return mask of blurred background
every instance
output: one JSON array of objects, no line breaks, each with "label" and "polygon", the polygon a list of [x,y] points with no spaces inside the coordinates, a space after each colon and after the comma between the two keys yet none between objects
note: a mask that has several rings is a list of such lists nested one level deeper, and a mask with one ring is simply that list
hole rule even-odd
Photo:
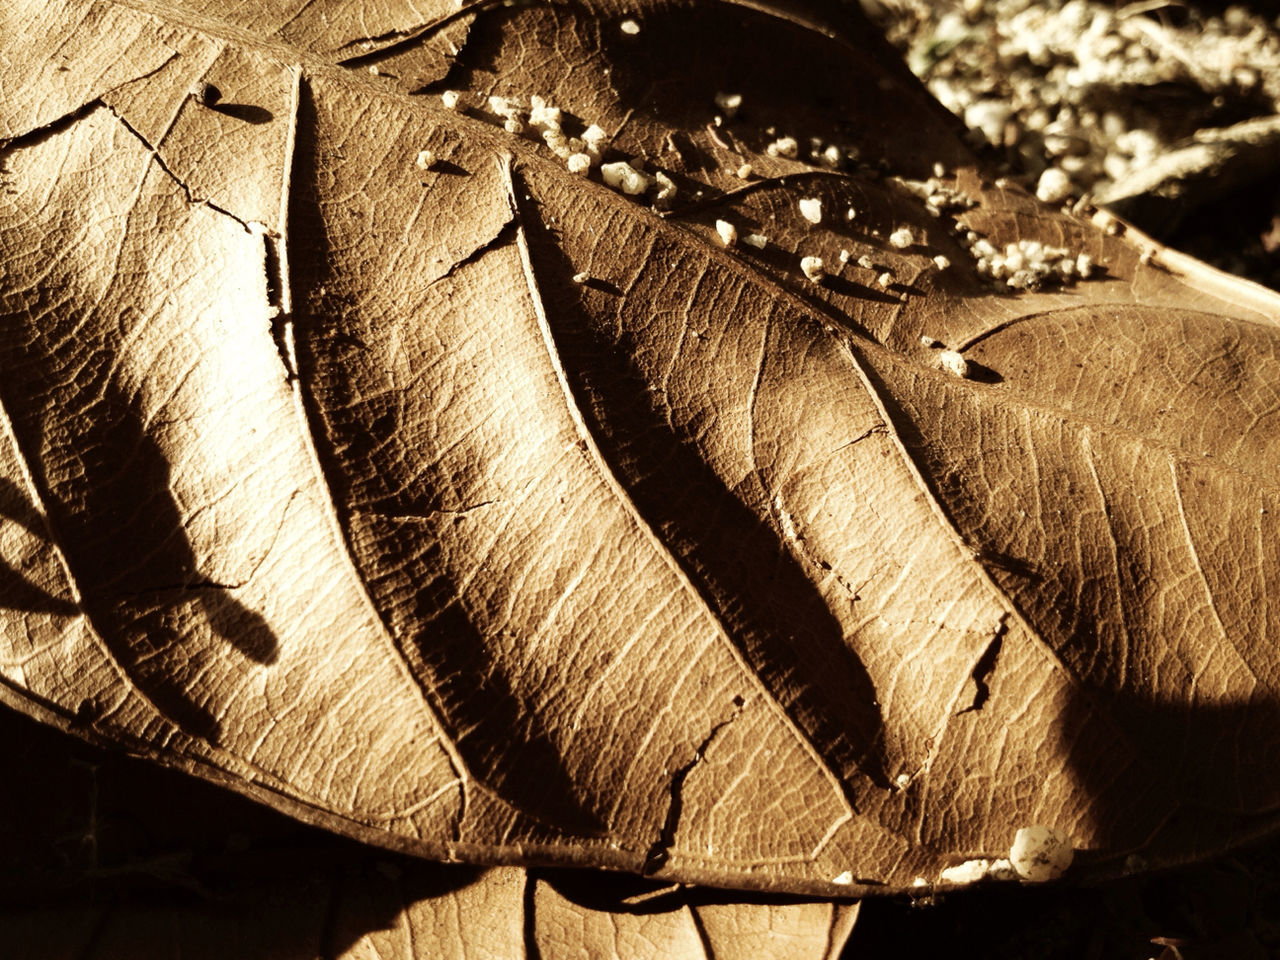
[{"label": "blurred background", "polygon": [[1280,289],[1280,3],[1227,4],[1213,0],[1135,0],[1119,3],[1100,0],[863,0],[863,5],[933,94],[969,126],[972,142],[988,149],[1007,174],[1050,197],[1087,198],[1109,207],[1155,237],[1227,271]]}]

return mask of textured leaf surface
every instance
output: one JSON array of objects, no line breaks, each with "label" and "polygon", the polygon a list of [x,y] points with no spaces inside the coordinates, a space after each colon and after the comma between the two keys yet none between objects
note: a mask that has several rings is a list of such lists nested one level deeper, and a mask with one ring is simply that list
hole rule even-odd
[{"label": "textured leaf surface", "polygon": [[[968,858],[1002,856],[1018,826],[1047,822],[1072,837],[1084,871],[1114,871],[1135,850],[1153,862],[1190,858],[1274,827],[1276,647],[1278,299],[1158,248],[1103,215],[1052,210],[984,173],[947,118],[848,9],[735,3],[545,4],[435,9],[371,5],[121,5],[17,6],[3,14],[4,62],[34,64],[5,74],[0,310],[4,562],[3,697],[38,718],[157,757],[357,838],[436,858],[620,868],[685,882],[834,895],[908,887]],[[664,205],[611,192],[484,111],[489,94],[559,104],[574,130],[596,122],[613,136],[607,159],[643,157],[678,187]],[[979,275],[965,230],[1005,246],[1035,240],[1093,258],[1096,278],[1022,293]],[[934,217],[919,194],[938,163],[956,204]],[[809,163],[809,137],[861,157],[838,172]],[[966,352],[972,377],[948,374],[922,336]],[[769,241],[724,249],[713,225],[722,218]],[[741,93],[740,115],[716,126],[716,93]],[[821,256],[832,276],[818,286],[800,271],[801,257]],[[767,149],[783,133],[806,146],[797,159]],[[461,112],[439,106],[443,88],[465,90]],[[821,200],[821,222],[805,219],[798,200]],[[203,81],[222,99],[189,95]]]}]

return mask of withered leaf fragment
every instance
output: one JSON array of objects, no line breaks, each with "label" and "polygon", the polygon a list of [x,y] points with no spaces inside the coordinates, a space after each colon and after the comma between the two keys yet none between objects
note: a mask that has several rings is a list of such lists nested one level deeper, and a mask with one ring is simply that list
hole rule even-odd
[{"label": "withered leaf fragment", "polygon": [[[326,22],[320,6],[67,2],[18,4],[3,14],[0,342],[4,562],[0,697],[34,717],[221,782],[298,817],[391,849],[472,863],[606,867],[682,882],[831,897],[907,889],[969,859],[1003,857],[1018,828],[1043,823],[1072,838],[1079,874],[1116,872],[1135,850],[1153,864],[1199,856],[1273,829],[1280,789],[1277,633],[1280,298],[1160,248],[1105,214],[1051,209],[984,171],[946,116],[845,4],[594,2],[380,8],[367,22]],[[571,171],[565,153],[628,166],[653,186],[633,196]],[[928,341],[964,357],[963,377],[941,369]],[[716,222],[768,241],[725,248]],[[1010,282],[995,281],[981,240],[1001,256]],[[201,81],[223,94],[212,106],[190,96]],[[714,120],[724,94],[742,97],[735,115]],[[819,284],[800,270],[808,256],[827,265]],[[820,221],[800,216],[799,199],[820,200]],[[793,158],[768,147],[784,135],[800,145]]]}]

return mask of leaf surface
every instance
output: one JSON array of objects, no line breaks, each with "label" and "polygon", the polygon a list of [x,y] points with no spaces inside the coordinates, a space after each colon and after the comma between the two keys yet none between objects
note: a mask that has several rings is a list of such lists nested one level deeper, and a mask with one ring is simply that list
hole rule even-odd
[{"label": "leaf surface", "polygon": [[[602,866],[685,882],[835,896],[911,887],[966,859],[1002,857],[1017,827],[1048,822],[1071,837],[1084,871],[1115,872],[1132,852],[1162,863],[1202,854],[1273,829],[1275,650],[1277,297],[1159,248],[1102,212],[1053,210],[984,171],[953,125],[857,16],[839,5],[569,3],[451,8],[247,5],[98,3],[6,13],[11,60],[83,47],[55,84],[35,78],[6,102],[0,225],[4,518],[3,698],[33,716],[222,782],[308,821],[399,850],[468,862]],[[536,136],[504,130],[489,95],[561,105],[570,134],[596,122],[612,136],[604,160],[643,157],[677,192],[632,198],[573,174]],[[969,232],[1001,251],[1034,242],[1092,258],[1096,277],[1028,291],[994,283],[978,269]],[[950,374],[922,338],[965,352],[971,376]],[[741,112],[714,121],[723,94],[741,94]],[[807,280],[801,258],[822,257],[828,278]],[[442,89],[463,90],[462,110],[441,107]],[[745,238],[726,249],[716,220]]]}]

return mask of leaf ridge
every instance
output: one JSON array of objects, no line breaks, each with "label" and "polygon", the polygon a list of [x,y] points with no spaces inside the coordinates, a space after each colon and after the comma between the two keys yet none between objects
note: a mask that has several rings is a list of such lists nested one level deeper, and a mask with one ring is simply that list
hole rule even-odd
[{"label": "leaf ridge", "polygon": [[[732,639],[725,624],[705,600],[670,549],[647,521],[608,463],[576,401],[555,341],[539,290],[525,230],[521,223],[516,235],[517,245],[531,302],[550,362],[563,395],[567,410],[576,430],[589,450],[599,472],[613,494],[689,595],[696,597],[721,638],[734,662],[756,687],[767,703],[782,719],[791,734],[834,787],[846,811],[843,823],[854,815],[855,809],[842,779],[836,774],[753,669],[749,665]],[[499,160],[507,185],[509,201],[520,222],[519,192],[515,188],[513,159],[509,153]]]},{"label": "leaf ridge", "polygon": [[1224,644],[1236,653],[1242,665],[1252,678],[1256,686],[1260,684],[1260,679],[1246,658],[1241,655],[1223,621],[1218,608],[1218,604],[1202,562],[1189,524],[1180,483],[1177,474],[1177,463],[1170,457],[1169,464],[1172,489],[1178,509],[1180,525],[1199,580],[1203,587],[1208,603],[1208,607],[1221,634]]},{"label": "leaf ridge", "polygon": [[[1064,670],[1075,686],[1081,687],[1080,682],[1058,653],[1040,634],[1027,619],[1013,600],[994,578],[966,542],[907,448],[880,391],[873,382],[850,341],[845,341],[845,348],[856,373],[882,420],[888,428],[886,434],[917,489],[928,505],[938,524],[951,541],[965,563],[976,570],[976,577],[987,589],[996,601],[1052,662]],[[943,726],[944,731],[954,717],[949,709],[947,722]]]},{"label": "leaf ridge", "polygon": [[[460,805],[456,820],[458,830],[466,815],[469,786],[474,780],[457,747],[445,733],[445,729],[421,681],[414,675],[377,608],[352,554],[352,548],[339,512],[336,499],[325,476],[315,441],[316,420],[308,406],[298,376],[293,376],[289,385],[296,415],[301,426],[302,442],[309,457],[313,481],[321,494],[321,512],[329,523],[333,542],[341,546],[339,553],[349,572],[367,614],[401,675],[419,695],[460,786]],[[286,238],[290,207],[289,183],[296,158],[296,130],[303,92],[301,73],[299,69],[295,74],[287,143],[291,154],[285,158],[279,222],[281,226],[279,287],[282,305],[292,306],[292,277],[289,271]],[[291,312],[286,311],[284,341],[292,369],[297,370],[296,340]]]}]

